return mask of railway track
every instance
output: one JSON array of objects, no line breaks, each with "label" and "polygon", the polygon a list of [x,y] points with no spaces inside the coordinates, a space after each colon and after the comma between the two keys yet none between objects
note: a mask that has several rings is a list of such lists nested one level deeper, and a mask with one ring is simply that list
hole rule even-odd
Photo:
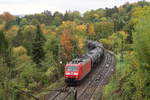
[{"label": "railway track", "polygon": [[77,90],[77,100],[90,100],[97,87],[103,84],[103,82],[110,72],[110,71],[114,71],[113,66],[115,66],[115,59],[113,55],[109,52],[105,50],[105,54],[104,59],[96,68],[97,69],[90,74],[88,78],[90,79],[84,80],[87,82],[82,82],[84,83],[80,86],[74,87],[69,87],[65,86],[63,87],[53,95],[50,99],[45,99],[48,100],[70,100],[69,98],[69,94],[70,96],[72,92]]},{"label": "railway track", "polygon": [[[91,81],[90,79],[89,83],[79,95],[77,99],[78,100],[90,100],[93,94],[98,86],[102,85],[102,84],[105,79],[105,78],[110,71],[112,71],[112,69],[111,69],[113,65],[112,66],[113,60],[113,59],[111,55],[109,53],[108,55],[107,53],[106,58],[104,65],[100,67],[104,67],[103,68],[103,70],[99,70],[96,74],[96,78],[95,76]],[[97,66],[99,67],[101,66]]]}]

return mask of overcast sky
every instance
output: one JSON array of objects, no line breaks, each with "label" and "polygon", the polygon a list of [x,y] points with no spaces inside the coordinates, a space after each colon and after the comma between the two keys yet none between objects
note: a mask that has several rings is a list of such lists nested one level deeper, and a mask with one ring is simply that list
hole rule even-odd
[{"label": "overcast sky", "polygon": [[[7,11],[11,13],[16,15],[25,14],[30,14],[43,12],[45,10],[49,10],[53,12],[56,11],[65,12],[66,10],[70,10],[72,11],[77,10],[83,13],[84,12],[88,10],[94,9],[103,8],[107,7],[112,8],[112,7],[121,5],[127,2],[133,2],[142,1],[140,0],[0,0],[0,13],[4,13],[2,12]],[[146,0],[149,1],[150,1],[150,0]]]}]

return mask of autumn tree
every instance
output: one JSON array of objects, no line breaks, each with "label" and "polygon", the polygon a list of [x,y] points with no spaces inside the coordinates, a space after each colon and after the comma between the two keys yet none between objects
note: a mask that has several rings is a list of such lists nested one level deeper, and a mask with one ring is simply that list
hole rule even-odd
[{"label": "autumn tree", "polygon": [[15,37],[17,33],[18,29],[18,27],[14,25],[10,28],[10,29],[6,31],[5,35],[9,43],[12,44],[12,41]]},{"label": "autumn tree", "polygon": [[76,31],[75,38],[78,42],[78,48],[81,50],[78,51],[79,55],[81,55],[86,51],[84,49],[85,45],[85,41],[88,37],[87,32],[87,25],[81,24],[83,25],[77,25],[76,27]]},{"label": "autumn tree", "polygon": [[63,56],[67,59],[65,60],[69,60],[67,61],[71,60],[71,56],[72,46],[71,42],[72,38],[70,32],[70,30],[66,29],[65,29],[60,37],[60,41],[61,45],[64,50],[63,53],[64,51],[63,55],[64,54]]},{"label": "autumn tree", "polygon": [[0,19],[2,19],[6,21],[7,22],[14,20],[15,20],[15,16],[14,16],[8,12],[4,12],[4,13],[0,15]]},{"label": "autumn tree", "polygon": [[87,33],[89,37],[89,39],[93,40],[95,35],[96,35],[94,27],[92,24],[88,24],[87,27]]},{"label": "autumn tree", "polygon": [[0,14],[0,19],[4,20],[5,22],[5,30],[7,30],[12,26],[13,22],[13,20],[14,22],[16,17],[12,15],[8,12],[4,12],[1,16]]}]

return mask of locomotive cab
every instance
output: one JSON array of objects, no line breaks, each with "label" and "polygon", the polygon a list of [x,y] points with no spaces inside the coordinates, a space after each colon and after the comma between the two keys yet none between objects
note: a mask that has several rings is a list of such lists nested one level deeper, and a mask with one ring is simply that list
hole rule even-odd
[{"label": "locomotive cab", "polygon": [[65,82],[68,83],[73,83],[78,81],[79,79],[80,69],[79,71],[80,67],[80,64],[67,64],[65,67],[64,78],[65,76]]}]

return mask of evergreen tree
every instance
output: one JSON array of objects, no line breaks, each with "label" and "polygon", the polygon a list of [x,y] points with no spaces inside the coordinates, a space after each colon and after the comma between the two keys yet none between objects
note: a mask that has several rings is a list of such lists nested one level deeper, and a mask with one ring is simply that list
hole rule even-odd
[{"label": "evergreen tree", "polygon": [[70,19],[69,16],[68,12],[66,11],[65,15],[64,13],[64,18],[63,19],[64,21],[68,21]]},{"label": "evergreen tree", "polygon": [[8,43],[6,39],[5,40],[4,32],[2,31],[0,31],[0,55],[3,56],[4,56],[4,52],[5,54],[7,47],[8,49]]},{"label": "evergreen tree", "polygon": [[37,30],[34,40],[32,44],[33,45],[32,52],[33,60],[37,65],[37,66],[41,67],[42,66],[41,63],[44,59],[45,57],[45,53],[43,47],[45,40],[44,36],[42,34],[40,27],[40,25],[37,25]]},{"label": "evergreen tree", "polygon": [[8,41],[6,39],[3,31],[0,31],[0,56],[3,57],[4,61],[4,63],[6,63],[8,67],[11,67],[13,65],[12,62],[11,58],[10,53],[11,48],[9,48]]}]

